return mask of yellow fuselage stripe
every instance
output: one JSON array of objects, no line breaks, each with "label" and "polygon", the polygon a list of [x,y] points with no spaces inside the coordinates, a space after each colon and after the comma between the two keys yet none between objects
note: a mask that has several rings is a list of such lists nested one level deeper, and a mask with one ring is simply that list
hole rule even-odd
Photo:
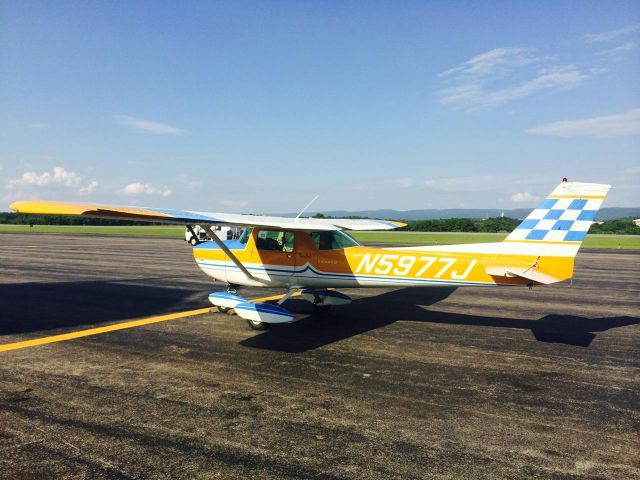
[{"label": "yellow fuselage stripe", "polygon": [[[38,346],[46,344],[59,342],[121,330],[138,327],[161,322],[179,319],[211,312],[212,307],[198,309],[163,315],[126,322],[72,332],[29,340],[5,344],[0,345],[0,352],[8,351]],[[253,299],[252,302],[262,302],[281,298],[283,294]]]}]

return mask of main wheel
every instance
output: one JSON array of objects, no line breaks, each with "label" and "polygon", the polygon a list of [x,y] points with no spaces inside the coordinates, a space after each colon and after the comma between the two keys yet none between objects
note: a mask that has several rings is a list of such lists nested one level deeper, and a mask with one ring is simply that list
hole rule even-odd
[{"label": "main wheel", "polygon": [[269,324],[267,323],[255,320],[247,320],[248,325],[254,330],[266,330],[269,326]]},{"label": "main wheel", "polygon": [[229,307],[225,307],[217,306],[218,311],[221,313],[228,313],[230,309]]}]

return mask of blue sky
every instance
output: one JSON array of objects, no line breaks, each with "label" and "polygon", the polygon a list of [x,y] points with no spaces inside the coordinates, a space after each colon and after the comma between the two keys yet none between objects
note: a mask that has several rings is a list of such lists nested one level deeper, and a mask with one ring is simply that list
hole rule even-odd
[{"label": "blue sky", "polygon": [[119,2],[37,2],[0,0],[0,200],[5,209],[12,200],[34,198],[256,213],[297,211],[318,193],[313,209],[519,208],[533,205],[565,176],[573,180],[605,182],[615,185],[606,206],[640,206],[640,3],[634,2]]}]

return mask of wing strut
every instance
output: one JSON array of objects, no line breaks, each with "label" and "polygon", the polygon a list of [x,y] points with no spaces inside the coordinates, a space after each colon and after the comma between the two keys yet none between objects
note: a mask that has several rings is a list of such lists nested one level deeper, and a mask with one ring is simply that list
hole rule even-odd
[{"label": "wing strut", "polygon": [[214,241],[224,252],[231,260],[245,275],[249,279],[264,283],[261,279],[254,277],[247,269],[229,249],[219,237],[212,230],[210,225],[200,225],[208,234],[212,241]]}]

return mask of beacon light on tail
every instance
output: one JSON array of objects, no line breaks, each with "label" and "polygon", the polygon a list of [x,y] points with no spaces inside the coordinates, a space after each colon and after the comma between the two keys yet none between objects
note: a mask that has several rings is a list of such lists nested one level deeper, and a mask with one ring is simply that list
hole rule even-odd
[{"label": "beacon light on tail", "polygon": [[[10,208],[19,213],[91,216],[196,225],[209,232],[211,240],[194,246],[193,254],[198,266],[213,279],[228,284],[227,292],[214,292],[209,296],[210,302],[223,310],[233,309],[254,328],[261,329],[272,323],[286,323],[294,320],[294,315],[282,306],[295,292],[321,310],[351,302],[350,298],[333,289],[345,287],[460,286],[540,285],[556,283],[573,277],[574,258],[611,186],[602,184],[569,182],[564,179],[503,242],[441,246],[389,248],[372,248],[359,245],[346,231],[351,230],[391,230],[405,225],[401,223],[379,220],[289,218],[105,205],[34,201],[16,202]],[[275,304],[249,302],[235,292],[242,286],[285,288],[287,293]],[[210,230],[215,225],[246,226],[239,240],[223,241]]]}]

